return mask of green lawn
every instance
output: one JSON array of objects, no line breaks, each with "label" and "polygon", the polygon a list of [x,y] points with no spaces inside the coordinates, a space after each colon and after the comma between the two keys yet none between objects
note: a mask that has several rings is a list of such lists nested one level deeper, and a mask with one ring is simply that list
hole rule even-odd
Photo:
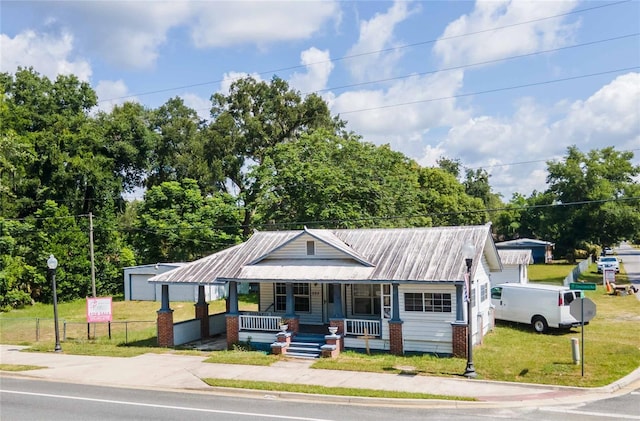
[{"label": "green lawn", "polygon": [[[602,286],[602,275],[596,274],[594,265],[579,279],[598,284],[597,290],[585,292],[597,305],[597,315],[584,330],[585,375],[581,377],[581,367],[572,362],[571,338],[581,338],[580,328],[541,335],[537,334],[528,326],[499,323],[474,350],[475,367],[480,378],[493,380],[576,386],[602,386],[621,378],[640,366],[640,301],[634,296],[612,296],[607,294]],[[103,330],[93,339],[87,341],[84,320],[84,299],[76,302],[60,304],[60,317],[66,320],[78,322],[82,329],[66,337],[71,338],[62,344],[64,353],[118,356],[132,356],[147,352],[168,352],[155,346],[155,323],[137,326],[132,324],[127,345],[122,330],[113,333],[111,341]],[[466,360],[458,358],[440,358],[429,355],[399,357],[386,354],[367,355],[353,352],[346,352],[335,359],[322,359],[314,363],[313,368],[398,373],[409,370],[419,375],[458,376],[465,371]],[[26,309],[14,311],[0,315],[0,342],[33,345],[36,350],[49,351],[53,349],[52,333],[36,342],[33,337],[35,317],[52,318],[52,307],[40,304]],[[131,320],[154,321],[160,303],[114,301],[114,320]],[[203,353],[211,363],[270,364],[279,359],[271,355],[240,350],[234,351]],[[529,278],[533,281],[559,284],[574,266],[566,264],[531,265]],[[175,321],[190,319],[194,316],[193,303],[172,303]],[[255,296],[241,296],[241,309],[255,310],[257,306]],[[210,302],[210,314],[224,311],[225,301]],[[24,339],[25,331],[31,338]]]},{"label": "green lawn", "polygon": [[[107,323],[92,324],[89,335],[87,334],[86,311],[86,301],[82,299],[71,302],[59,303],[58,308],[60,334],[64,353],[84,355],[105,355],[123,357],[130,357],[149,352],[163,353],[168,350],[156,346],[156,313],[160,306],[160,302],[113,300],[113,317],[110,339]],[[54,348],[54,325],[52,305],[38,303],[32,306],[0,314],[0,343],[8,344],[29,345],[33,351],[48,351]],[[194,302],[172,302],[174,322],[193,319],[195,315]],[[257,299],[255,295],[240,295],[240,308],[244,310],[257,310]],[[225,312],[225,300],[218,300],[209,303],[209,314]]]}]

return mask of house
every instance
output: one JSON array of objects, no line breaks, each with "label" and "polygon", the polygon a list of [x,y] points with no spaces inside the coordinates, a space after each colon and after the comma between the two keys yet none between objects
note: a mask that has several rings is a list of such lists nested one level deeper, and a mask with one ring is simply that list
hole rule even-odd
[{"label": "house", "polygon": [[502,272],[495,272],[491,273],[491,285],[494,286],[503,283],[528,283],[528,266],[533,263],[532,251],[528,249],[518,250],[498,249],[498,253],[503,266]]},{"label": "house", "polygon": [[[226,318],[227,344],[249,341],[255,346],[273,347],[284,338],[279,326],[284,320],[288,326],[288,334],[295,335],[332,326],[340,339],[339,348],[382,350],[399,355],[410,352],[466,356],[468,322],[465,280],[466,273],[471,273],[471,292],[473,344],[479,343],[492,326],[490,299],[490,273],[503,270],[492,238],[490,225],[450,227],[372,229],[307,229],[292,231],[255,232],[246,242],[152,278],[148,282],[162,285],[162,306],[158,313],[158,342],[167,346],[172,346],[171,316],[169,285],[198,285],[200,292],[206,284],[227,284],[229,293]],[[237,286],[241,282],[259,283],[259,312],[242,312],[238,311]],[[474,255],[469,259],[463,258],[463,247],[471,244]],[[201,310],[196,309],[197,317],[206,322]]]},{"label": "house", "polygon": [[553,259],[553,251],[554,243],[546,241],[534,239],[522,238],[520,239],[510,240],[496,243],[495,246],[500,250],[531,250],[534,263],[551,263]]},{"label": "house", "polygon": [[[186,263],[159,263],[155,264],[140,265],[129,267],[125,267],[123,271],[124,283],[124,291],[125,301],[133,300],[148,301],[160,301],[161,293],[161,289],[160,285],[148,282],[149,278],[183,266]],[[195,302],[198,297],[198,290],[197,285],[189,284],[182,284],[180,285],[171,285],[169,291],[170,295],[174,301],[190,301]],[[207,301],[219,299],[226,297],[226,293],[224,285],[210,285],[205,288],[206,299]]]}]

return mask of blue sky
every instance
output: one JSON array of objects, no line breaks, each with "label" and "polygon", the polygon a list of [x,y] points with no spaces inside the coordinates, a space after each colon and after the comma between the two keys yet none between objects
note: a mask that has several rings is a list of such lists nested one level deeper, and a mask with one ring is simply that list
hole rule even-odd
[{"label": "blue sky", "polygon": [[234,78],[250,75],[266,81],[276,74],[302,93],[318,92],[364,141],[389,145],[427,167],[441,157],[459,160],[466,167],[488,169],[492,186],[508,201],[515,191],[525,195],[545,189],[546,161],[563,157],[568,146],[577,145],[583,152],[608,146],[633,151],[640,164],[640,0],[603,2],[597,1],[269,1],[1,1],[0,70],[12,73],[20,66],[29,67],[53,79],[60,73],[72,73],[91,83],[99,96],[99,109],[106,110],[128,99],[155,108],[177,95],[207,119],[212,93],[226,91]]}]

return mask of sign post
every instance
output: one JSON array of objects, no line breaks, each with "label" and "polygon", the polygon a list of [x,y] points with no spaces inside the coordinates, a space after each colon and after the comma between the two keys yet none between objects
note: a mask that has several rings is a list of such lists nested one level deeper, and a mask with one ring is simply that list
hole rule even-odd
[{"label": "sign post", "polygon": [[87,331],[88,339],[90,338],[90,327],[91,323],[102,323],[107,322],[109,325],[109,339],[111,339],[111,334],[110,323],[112,320],[112,297],[86,297],[86,304]]},{"label": "sign post", "polygon": [[594,318],[596,314],[596,304],[590,299],[584,297],[583,293],[580,300],[574,300],[569,307],[570,314],[576,319],[580,320],[581,326],[581,340],[582,344],[581,355],[581,375],[584,376],[584,324]]}]

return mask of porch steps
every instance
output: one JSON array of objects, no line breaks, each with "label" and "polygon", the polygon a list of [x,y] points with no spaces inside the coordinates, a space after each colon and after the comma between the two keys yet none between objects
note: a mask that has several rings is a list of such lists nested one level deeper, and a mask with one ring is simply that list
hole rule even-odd
[{"label": "porch steps", "polygon": [[296,358],[315,359],[319,358],[321,355],[321,347],[324,343],[324,335],[299,333],[294,338],[287,350],[287,356]]}]

